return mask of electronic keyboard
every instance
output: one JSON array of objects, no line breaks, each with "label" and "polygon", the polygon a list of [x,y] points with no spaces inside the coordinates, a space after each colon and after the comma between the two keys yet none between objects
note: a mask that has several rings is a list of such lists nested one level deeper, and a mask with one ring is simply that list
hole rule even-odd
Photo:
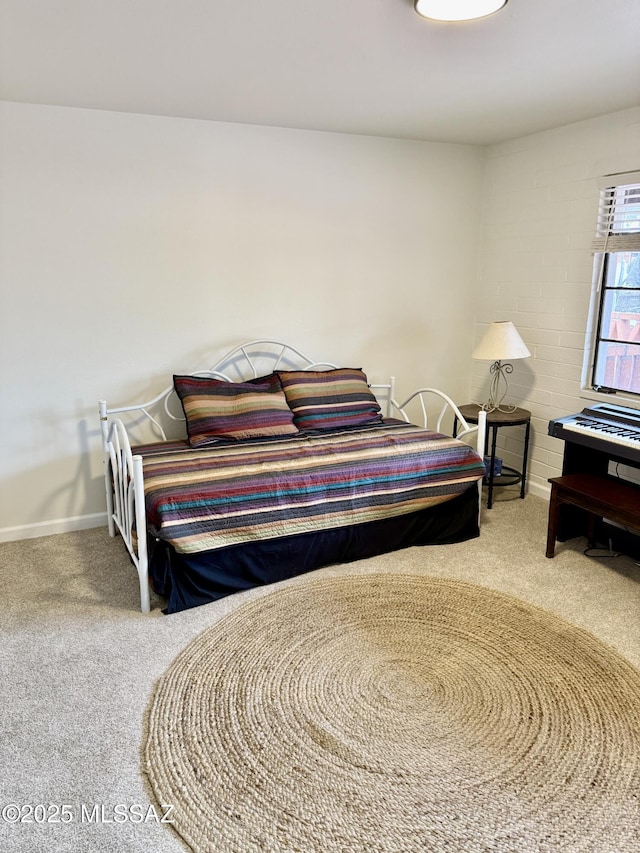
[{"label": "electronic keyboard", "polygon": [[608,449],[616,455],[638,463],[640,459],[640,410],[605,404],[599,404],[585,408],[579,413],[549,421],[549,435],[599,450]]}]

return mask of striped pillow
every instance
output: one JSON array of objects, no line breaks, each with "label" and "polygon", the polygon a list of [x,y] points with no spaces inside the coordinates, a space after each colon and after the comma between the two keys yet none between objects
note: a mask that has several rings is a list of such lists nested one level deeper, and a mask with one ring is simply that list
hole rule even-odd
[{"label": "striped pillow", "polygon": [[369,387],[366,375],[359,369],[339,368],[325,371],[277,371],[288,403],[294,414],[294,423],[300,430],[310,430],[339,428],[381,421],[380,407]]},{"label": "striped pillow", "polygon": [[181,401],[187,423],[187,430],[190,446],[199,447],[223,438],[230,439],[244,439],[257,437],[290,435],[298,432],[277,375],[273,374],[258,380],[241,383],[232,383],[221,380],[191,376],[174,376],[174,387]]}]

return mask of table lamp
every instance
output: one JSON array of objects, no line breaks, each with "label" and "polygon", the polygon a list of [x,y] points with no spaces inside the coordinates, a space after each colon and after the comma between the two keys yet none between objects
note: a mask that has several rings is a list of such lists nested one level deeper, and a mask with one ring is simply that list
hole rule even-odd
[{"label": "table lamp", "polygon": [[502,405],[508,389],[507,375],[513,372],[512,360],[526,358],[531,356],[530,352],[514,325],[511,321],[499,321],[491,323],[480,342],[472,354],[473,360],[486,360],[494,362],[489,369],[492,376],[488,401],[481,406],[488,413],[495,411],[510,413],[516,410],[516,405]]}]

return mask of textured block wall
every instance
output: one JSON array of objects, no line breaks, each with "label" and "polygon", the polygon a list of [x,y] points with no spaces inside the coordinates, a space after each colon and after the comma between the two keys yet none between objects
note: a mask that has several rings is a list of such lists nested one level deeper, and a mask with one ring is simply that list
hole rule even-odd
[{"label": "textured block wall", "polygon": [[[640,107],[494,146],[487,150],[475,338],[477,342],[492,320],[513,320],[532,353],[531,359],[515,362],[510,382],[510,400],[532,411],[533,438],[529,469],[530,489],[540,494],[548,494],[548,478],[560,474],[564,443],[547,435],[548,420],[582,410],[590,401],[581,395],[581,377],[592,277],[591,243],[595,230],[600,178],[608,174],[640,170]],[[500,430],[503,457],[516,463],[522,449],[522,429]],[[472,388],[473,400],[485,400],[488,388],[488,362],[473,363]]]}]

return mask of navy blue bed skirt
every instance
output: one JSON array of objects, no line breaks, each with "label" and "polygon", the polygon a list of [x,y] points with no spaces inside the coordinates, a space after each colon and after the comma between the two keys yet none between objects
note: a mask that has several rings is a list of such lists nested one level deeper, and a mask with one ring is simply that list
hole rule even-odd
[{"label": "navy blue bed skirt", "polygon": [[162,540],[149,539],[151,585],[157,594],[167,599],[166,613],[173,613],[216,600],[236,592],[286,579],[328,565],[350,562],[416,545],[448,544],[467,540],[478,536],[478,490],[473,487],[449,501],[421,511],[393,518],[341,528],[243,544],[192,555],[180,554]]}]

